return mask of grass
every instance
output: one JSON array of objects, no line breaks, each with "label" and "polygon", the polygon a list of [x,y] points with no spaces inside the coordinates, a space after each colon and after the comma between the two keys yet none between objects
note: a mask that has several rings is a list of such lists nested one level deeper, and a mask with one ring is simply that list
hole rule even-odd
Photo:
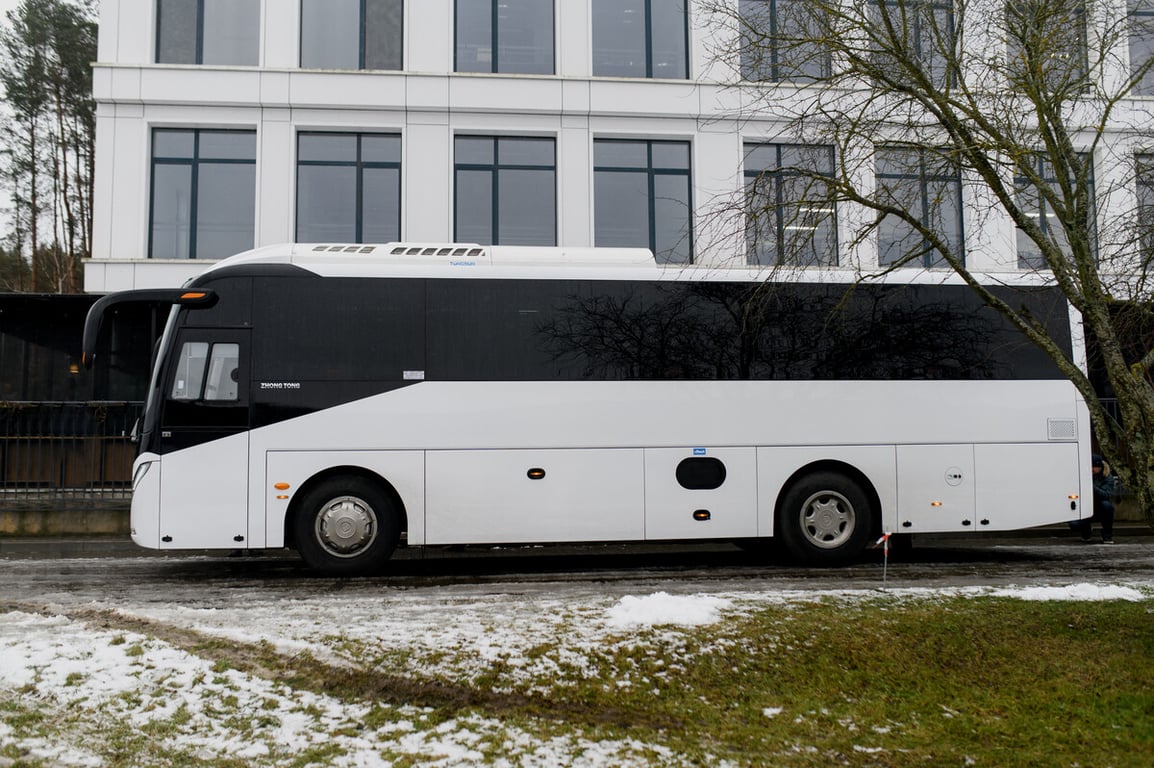
[{"label": "grass", "polygon": [[[661,740],[688,754],[703,748],[743,764],[800,765],[906,765],[1125,766],[1154,766],[1154,622],[1146,605],[1130,603],[1032,603],[990,598],[911,603],[820,604],[769,609],[698,635],[698,641],[721,649],[698,655],[683,671],[664,677],[661,686],[633,685],[615,692],[593,684],[583,691],[590,706],[615,706],[623,715],[622,727],[670,723]],[[605,666],[606,675],[631,669],[631,676],[651,683],[662,672],[651,655],[623,651]]]},{"label": "grass", "polygon": [[[498,664],[481,675],[446,677],[455,661],[464,667],[471,649],[439,650],[436,667],[424,666],[419,654],[364,654],[361,668],[332,667],[307,653],[280,656],[269,644],[246,645],[153,627],[152,635],[202,656],[219,674],[231,669],[368,708],[356,730],[362,735],[380,734],[380,754],[398,766],[423,762],[390,741],[388,725],[410,718],[425,732],[452,721],[498,723],[480,726],[475,744],[487,764],[519,761],[501,731],[528,733],[538,740],[635,741],[634,764],[668,764],[668,754],[645,751],[666,747],[685,765],[716,765],[721,759],[743,766],[1086,766],[1123,768],[1154,765],[1154,610],[1149,602],[1027,602],[1002,598],[899,599],[884,594],[876,599],[746,607],[717,624],[693,630],[660,627],[614,637],[582,650],[583,664],[566,666],[576,650],[545,640],[526,656],[558,662],[532,668],[553,671],[525,678],[525,670]],[[76,730],[107,737],[99,753],[109,766],[175,764],[189,756],[165,751],[162,739],[187,727],[189,714],[180,708],[170,720],[152,725],[146,738],[121,721],[94,728],[81,711],[69,713]],[[248,706],[224,690],[211,703],[214,721],[247,740],[276,725],[274,698]],[[58,713],[40,712],[25,698],[8,698],[0,690],[0,721],[18,735],[42,735]],[[314,746],[289,759],[272,751],[268,765],[326,765],[343,754],[337,746]],[[236,758],[199,756],[196,765],[237,765]],[[342,639],[342,647],[352,655],[364,650]],[[125,651],[135,656],[148,644],[133,643]],[[0,748],[0,757],[20,757]]]}]

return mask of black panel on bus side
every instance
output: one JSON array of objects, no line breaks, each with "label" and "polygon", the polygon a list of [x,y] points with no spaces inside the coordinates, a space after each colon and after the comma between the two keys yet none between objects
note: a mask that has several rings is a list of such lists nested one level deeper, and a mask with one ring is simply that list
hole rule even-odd
[{"label": "black panel on bus side", "polygon": [[252,302],[255,326],[253,360],[254,426],[260,426],[419,382],[424,374],[425,316],[424,279],[323,278],[307,273],[262,279]]},{"label": "black panel on bus side", "polygon": [[[436,380],[679,379],[1000,379],[1063,378],[1054,364],[965,286],[904,286],[696,282],[497,280],[428,280],[428,379]],[[1062,295],[1053,290],[1023,292],[999,289],[1016,306],[1026,306],[1060,344],[1069,349],[1069,317]]]},{"label": "black panel on bus side", "polygon": [[[257,280],[252,299],[254,427],[424,381],[795,379],[1062,379],[1054,364],[965,286],[905,286],[589,280],[366,278],[324,278],[297,269]],[[1015,306],[1025,306],[1068,351],[1070,341],[1067,305],[1057,290],[997,290]],[[221,312],[236,310],[222,303]]]}]

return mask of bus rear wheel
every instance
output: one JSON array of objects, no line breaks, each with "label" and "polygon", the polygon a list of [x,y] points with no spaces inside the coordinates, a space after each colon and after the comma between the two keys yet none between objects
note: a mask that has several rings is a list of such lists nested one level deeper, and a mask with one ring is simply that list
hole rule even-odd
[{"label": "bus rear wheel", "polygon": [[399,539],[398,515],[393,501],[379,486],[362,477],[334,477],[324,481],[306,492],[302,498],[294,520],[295,541],[299,553],[310,568],[331,575],[365,575],[379,571],[391,556]]},{"label": "bus rear wheel", "polygon": [[858,555],[867,543],[871,531],[872,507],[868,496],[856,482],[842,474],[830,471],[821,471],[807,475],[793,483],[783,497],[777,522],[779,535],[786,550],[792,557],[807,564],[826,565],[841,564]]}]

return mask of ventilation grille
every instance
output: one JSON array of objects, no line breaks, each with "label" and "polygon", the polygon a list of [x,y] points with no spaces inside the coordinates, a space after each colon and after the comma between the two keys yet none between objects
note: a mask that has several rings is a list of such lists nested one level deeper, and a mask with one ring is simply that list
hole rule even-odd
[{"label": "ventilation grille", "polygon": [[1048,419],[1047,423],[1048,427],[1048,440],[1072,440],[1076,439],[1077,435],[1076,423],[1074,419]]},{"label": "ventilation grille", "polygon": [[450,256],[457,257],[462,256],[475,257],[483,255],[484,251],[480,248],[456,247],[398,246],[391,249],[389,255],[420,256]]},{"label": "ventilation grille", "polygon": [[313,248],[313,252],[334,252],[351,253],[370,254],[375,251],[375,246],[345,245],[318,245]]}]

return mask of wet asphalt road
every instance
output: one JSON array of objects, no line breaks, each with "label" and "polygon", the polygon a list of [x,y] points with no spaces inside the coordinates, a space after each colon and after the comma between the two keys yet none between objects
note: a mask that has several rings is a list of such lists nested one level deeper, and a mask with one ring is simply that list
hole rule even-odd
[{"label": "wet asphalt road", "polygon": [[887,562],[881,549],[870,550],[855,564],[838,568],[805,568],[771,561],[728,544],[619,545],[401,550],[382,576],[357,579],[322,578],[308,572],[293,553],[157,553],[140,550],[123,541],[40,541],[0,540],[0,603],[69,606],[120,599],[133,603],[228,604],[259,594],[262,599],[315,597],[338,592],[345,596],[365,596],[379,590],[465,587],[487,593],[602,592],[608,595],[660,589],[682,593],[772,590],[808,591],[849,589],[1094,584],[1154,584],[1154,532],[1142,526],[1120,531],[1115,545],[1085,544],[1063,531],[1038,531],[1001,538],[928,536],[915,539],[912,550],[891,553]]}]

